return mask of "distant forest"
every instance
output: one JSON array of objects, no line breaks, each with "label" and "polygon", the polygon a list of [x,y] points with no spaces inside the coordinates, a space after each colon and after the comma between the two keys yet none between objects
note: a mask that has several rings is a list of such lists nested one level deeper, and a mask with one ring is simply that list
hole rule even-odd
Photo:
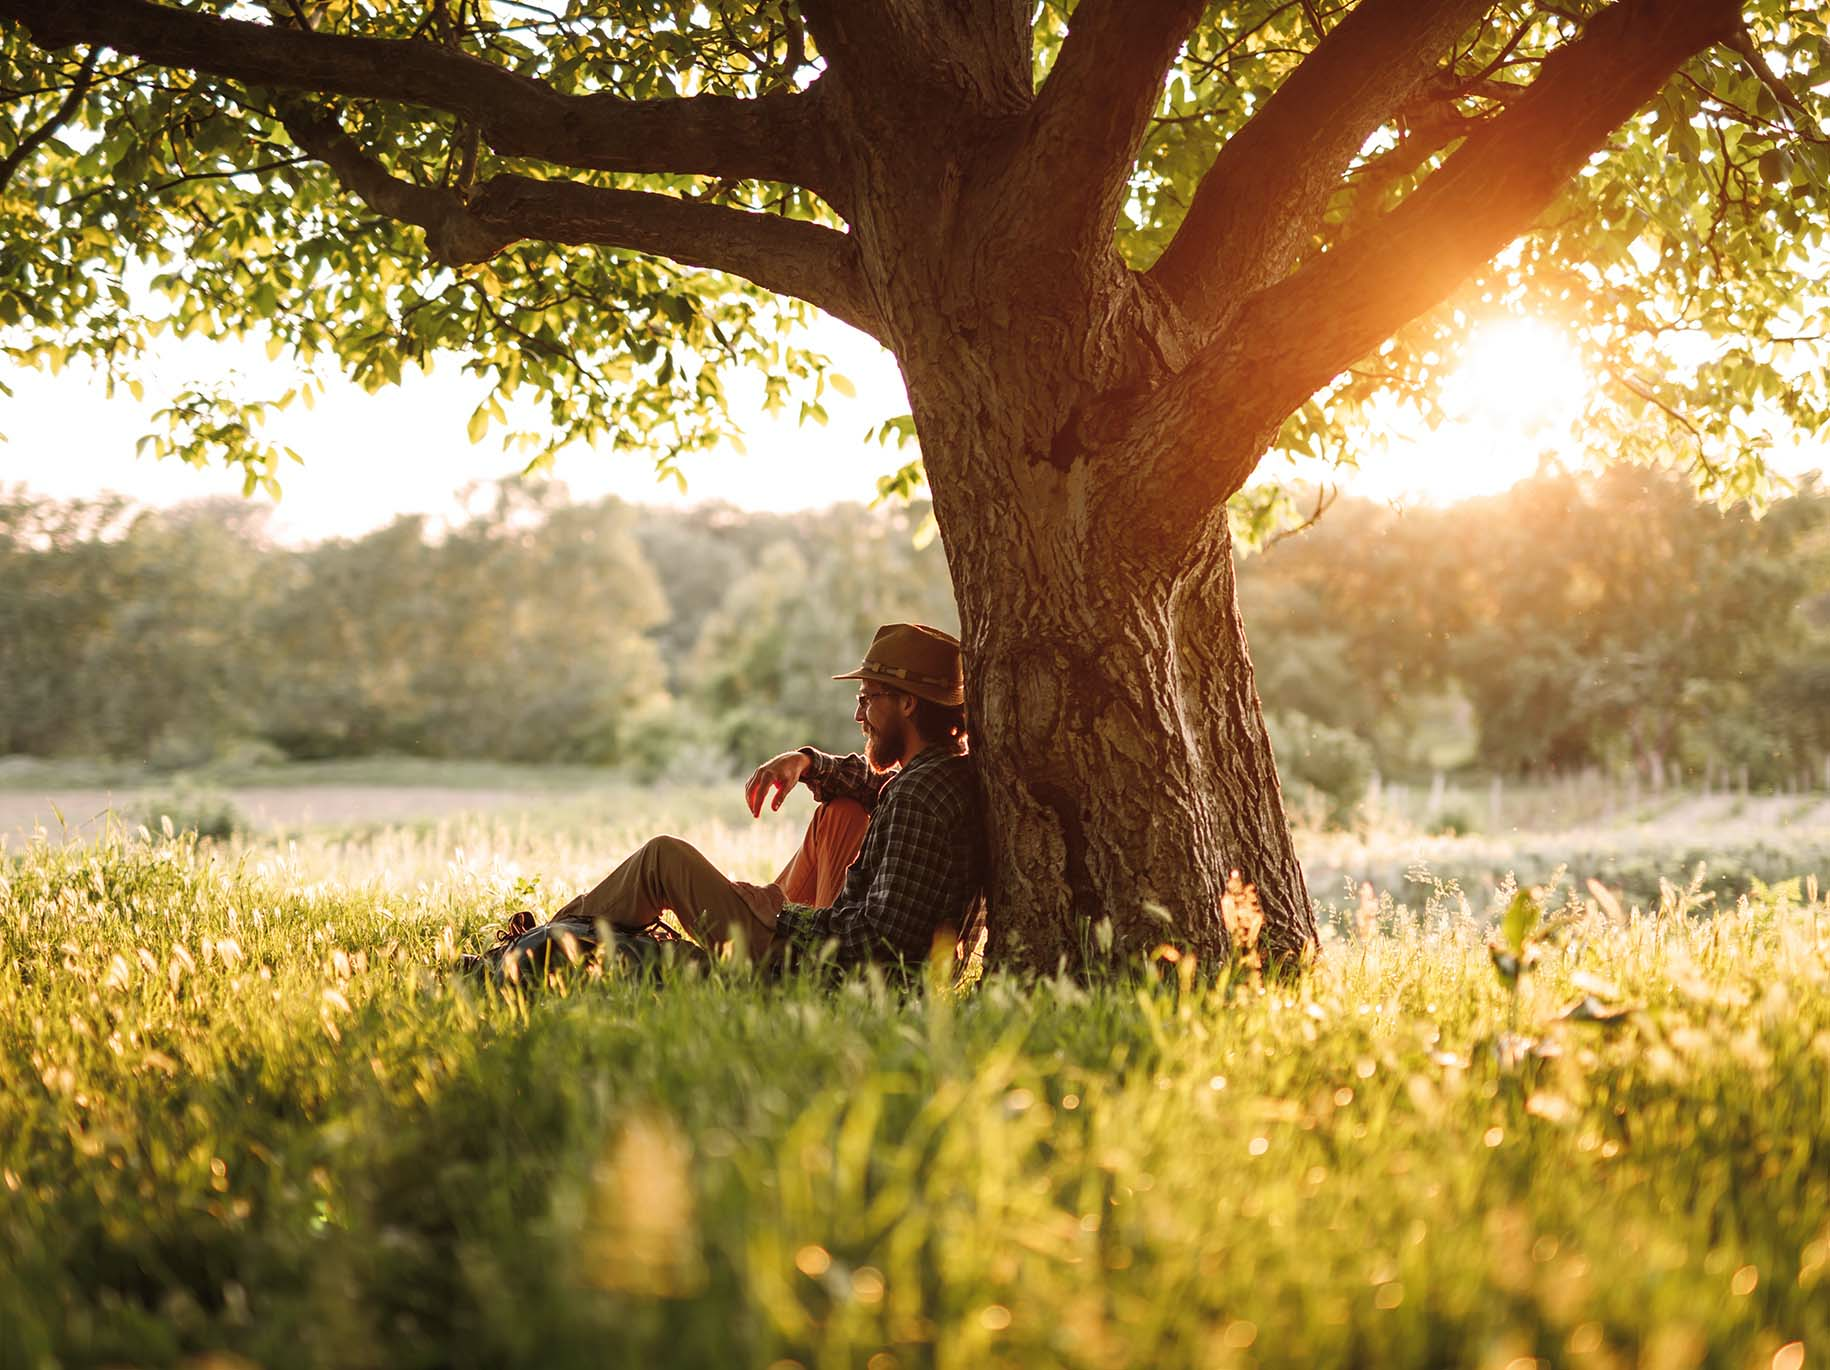
[{"label": "distant forest", "polygon": [[[272,544],[260,505],[221,500],[154,512],[111,498],[66,503],[0,489],[0,754],[110,756],[177,768],[228,758],[320,758],[384,753],[622,766],[647,775],[720,772],[801,742],[851,747],[850,692],[827,677],[853,664],[876,623],[905,618],[958,627],[940,545],[916,546],[924,505],[773,515],[713,506],[677,511],[607,501],[575,505],[556,484],[509,482],[480,491],[468,520],[447,528],[408,516],[366,536],[293,549]],[[1596,767],[1654,780],[1749,777],[1759,785],[1823,782],[1830,719],[1830,501],[1813,489],[1776,503],[1763,518],[1698,504],[1675,476],[1622,466],[1595,476],[1547,470],[1498,497],[1406,511],[1342,498],[1311,528],[1241,560],[1239,592],[1285,778],[1325,796],[1352,797],[1374,768],[1397,778],[1465,767],[1512,775]]]}]

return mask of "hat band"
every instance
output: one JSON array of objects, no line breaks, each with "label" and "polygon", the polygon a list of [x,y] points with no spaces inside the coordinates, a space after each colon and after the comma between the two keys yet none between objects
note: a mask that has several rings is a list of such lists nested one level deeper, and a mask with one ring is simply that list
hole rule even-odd
[{"label": "hat band", "polygon": [[860,670],[886,675],[938,689],[953,689],[959,684],[958,680],[926,675],[901,667],[866,658]]}]

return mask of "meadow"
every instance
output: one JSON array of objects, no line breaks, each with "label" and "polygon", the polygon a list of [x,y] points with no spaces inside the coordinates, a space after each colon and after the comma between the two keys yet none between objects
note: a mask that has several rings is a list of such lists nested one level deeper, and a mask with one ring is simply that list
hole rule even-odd
[{"label": "meadow", "polygon": [[[767,879],[796,837],[790,818],[752,824],[727,789],[516,789],[497,775],[492,813],[336,819],[211,842],[115,824],[74,843],[14,836],[0,877],[0,1365],[382,1366],[1479,1365],[1803,1367],[1830,1351],[1830,905],[1804,868],[1717,900],[1678,865],[1666,873],[1673,897],[1638,901],[1564,871],[1527,934],[1511,891],[1413,877],[1328,907],[1323,954],[1300,982],[1265,986],[1245,970],[1153,961],[1089,982],[988,976],[970,989],[758,981],[736,970],[662,985],[582,971],[534,997],[482,991],[452,974],[453,957],[513,908],[553,906],[649,831],[680,830],[739,875]],[[1796,799],[1748,817],[1801,851],[1818,830]],[[1508,982],[1489,948],[1508,907],[1521,974]],[[1653,813],[1590,846],[1652,851]],[[1315,839],[1345,873],[1366,834]]]}]

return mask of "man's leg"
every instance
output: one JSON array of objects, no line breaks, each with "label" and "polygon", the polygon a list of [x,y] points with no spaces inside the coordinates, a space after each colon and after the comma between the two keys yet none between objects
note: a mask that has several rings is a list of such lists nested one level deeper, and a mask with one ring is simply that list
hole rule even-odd
[{"label": "man's leg", "polygon": [[841,799],[817,806],[801,845],[775,882],[787,902],[819,908],[831,907],[843,886],[845,874],[857,856],[870,821],[869,813],[855,800]]},{"label": "man's leg", "polygon": [[741,940],[748,956],[756,959],[768,951],[781,903],[780,893],[771,888],[742,885],[730,881],[692,845],[677,837],[661,836],[647,842],[590,891],[569,902],[553,918],[590,925],[600,921],[624,929],[648,926],[665,910],[671,910],[688,933],[707,947],[721,947]]}]

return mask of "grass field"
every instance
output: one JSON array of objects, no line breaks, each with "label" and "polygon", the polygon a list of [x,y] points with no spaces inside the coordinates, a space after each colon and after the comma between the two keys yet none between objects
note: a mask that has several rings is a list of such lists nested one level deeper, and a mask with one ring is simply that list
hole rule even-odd
[{"label": "grass field", "polygon": [[[1570,903],[1515,993],[1493,972],[1486,901],[1445,894],[1338,914],[1313,973],[1287,989],[1122,972],[1096,985],[991,978],[969,993],[758,984],[739,974],[656,987],[587,975],[531,1001],[482,994],[450,977],[450,958],[509,908],[553,905],[655,826],[682,830],[738,874],[766,876],[794,839],[792,821],[754,825],[723,791],[545,797],[516,817],[352,824],[213,847],[119,834],[96,845],[13,844],[0,899],[0,1365],[385,1366],[1403,1365],[1802,1366],[1830,1355],[1830,906],[1799,881],[1703,917]],[[1601,1024],[1557,1016],[1583,998],[1629,1012]]]}]

